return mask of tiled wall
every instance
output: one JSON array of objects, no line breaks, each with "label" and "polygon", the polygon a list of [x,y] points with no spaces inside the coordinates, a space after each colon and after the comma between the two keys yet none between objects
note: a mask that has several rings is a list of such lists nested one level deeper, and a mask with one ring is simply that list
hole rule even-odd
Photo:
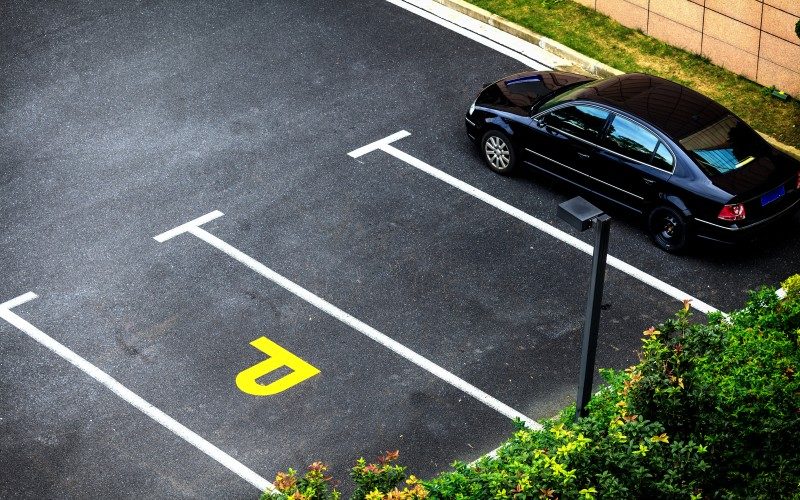
[{"label": "tiled wall", "polygon": [[767,86],[773,85],[800,99],[800,40],[793,30],[800,16],[800,0],[575,0],[582,4],[607,14],[626,26],[639,29],[668,43],[708,57],[715,63]]}]

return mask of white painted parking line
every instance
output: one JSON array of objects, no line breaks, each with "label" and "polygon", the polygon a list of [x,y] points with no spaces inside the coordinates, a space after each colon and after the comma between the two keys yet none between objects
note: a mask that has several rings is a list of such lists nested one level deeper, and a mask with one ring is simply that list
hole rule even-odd
[{"label": "white painted parking line", "polygon": [[523,40],[447,7],[432,0],[387,0],[388,2],[453,31],[518,61],[533,69],[538,70],[552,69],[557,66],[564,66],[570,63],[534,44]]},{"label": "white painted parking line", "polygon": [[163,242],[190,230],[193,227],[199,227],[199,226],[224,215],[222,212],[217,210],[204,215],[177,227],[169,231],[167,231],[154,237],[155,240],[159,242]]},{"label": "white painted parking line", "polygon": [[44,333],[10,310],[37,297],[35,293],[29,292],[16,298],[0,304],[0,317],[61,357],[106,387],[118,396],[170,431],[198,449],[261,491],[275,491],[274,485],[235,459],[125,387],[116,380],[77,354]]},{"label": "white painted parking line", "polygon": [[[529,214],[414,157],[394,147],[391,143],[399,139],[410,136],[409,132],[403,130],[350,152],[349,156],[356,158],[375,150],[381,150],[406,163],[522,221],[585,253],[592,255],[593,251],[592,246]],[[704,313],[717,312],[716,308],[615,257],[609,255],[607,261],[609,265],[679,301],[690,300],[693,308]]]},{"label": "white painted parking line", "polygon": [[221,212],[215,211],[154,237],[157,241],[162,242],[185,232],[190,233],[293,294],[394,352],[409,361],[509,418],[518,418],[525,422],[531,429],[541,429],[541,425],[537,422],[491,396],[421,355],[410,349],[283,276],[200,227],[203,222],[221,216]]}]

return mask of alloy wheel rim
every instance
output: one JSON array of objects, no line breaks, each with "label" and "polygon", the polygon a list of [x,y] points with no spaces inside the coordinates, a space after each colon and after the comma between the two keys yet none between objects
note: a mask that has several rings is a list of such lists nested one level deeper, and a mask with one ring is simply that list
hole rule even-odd
[{"label": "alloy wheel rim", "polygon": [[498,170],[503,170],[509,167],[511,156],[509,147],[504,140],[497,136],[490,136],[485,143],[485,154],[487,159],[494,168]]},{"label": "alloy wheel rim", "polygon": [[666,214],[661,220],[661,230],[660,232],[661,236],[665,241],[670,242],[677,240],[680,236],[680,229],[678,221],[673,217]]}]

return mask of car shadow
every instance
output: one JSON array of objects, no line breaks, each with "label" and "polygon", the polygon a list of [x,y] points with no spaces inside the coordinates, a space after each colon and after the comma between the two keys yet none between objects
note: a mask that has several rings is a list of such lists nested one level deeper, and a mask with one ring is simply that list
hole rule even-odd
[{"label": "car shadow", "polygon": [[[701,261],[725,262],[731,264],[741,264],[759,261],[780,259],[787,255],[793,255],[800,246],[800,212],[791,217],[786,217],[775,227],[761,233],[756,240],[737,244],[727,244],[694,238],[687,250],[679,254],[680,257]],[[633,232],[639,232],[645,241],[650,241],[646,234],[644,216],[618,206],[598,196],[587,193],[566,182],[546,174],[529,165],[523,165],[512,177],[546,190],[566,199],[576,196],[581,196],[601,208],[615,220],[615,224],[624,224]],[[650,242],[654,250],[658,248]]]},{"label": "car shadow", "polygon": [[786,255],[796,254],[800,244],[800,217],[796,214],[784,219],[779,226],[763,232],[758,238],[748,242],[744,242],[734,245],[725,245],[712,242],[699,241],[694,246],[693,253],[701,257],[705,256],[713,257],[716,262],[722,258],[727,263],[733,264],[776,259]]}]

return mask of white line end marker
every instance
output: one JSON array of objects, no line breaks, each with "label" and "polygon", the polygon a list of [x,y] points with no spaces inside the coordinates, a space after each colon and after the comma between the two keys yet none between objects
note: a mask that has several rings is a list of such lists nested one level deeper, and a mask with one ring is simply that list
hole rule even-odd
[{"label": "white line end marker", "polygon": [[160,234],[154,237],[155,240],[162,243],[174,237],[189,231],[194,228],[198,227],[205,223],[225,215],[220,211],[216,210],[209,213]]},{"label": "white line end marker", "polygon": [[32,300],[39,296],[33,292],[27,292],[27,293],[5,302],[0,305],[0,310],[4,310],[9,311],[13,308]]},{"label": "white line end marker", "polygon": [[393,142],[411,135],[408,131],[402,130],[384,138],[359,148],[348,153],[348,155],[354,158],[357,158],[375,150],[380,149]]}]

